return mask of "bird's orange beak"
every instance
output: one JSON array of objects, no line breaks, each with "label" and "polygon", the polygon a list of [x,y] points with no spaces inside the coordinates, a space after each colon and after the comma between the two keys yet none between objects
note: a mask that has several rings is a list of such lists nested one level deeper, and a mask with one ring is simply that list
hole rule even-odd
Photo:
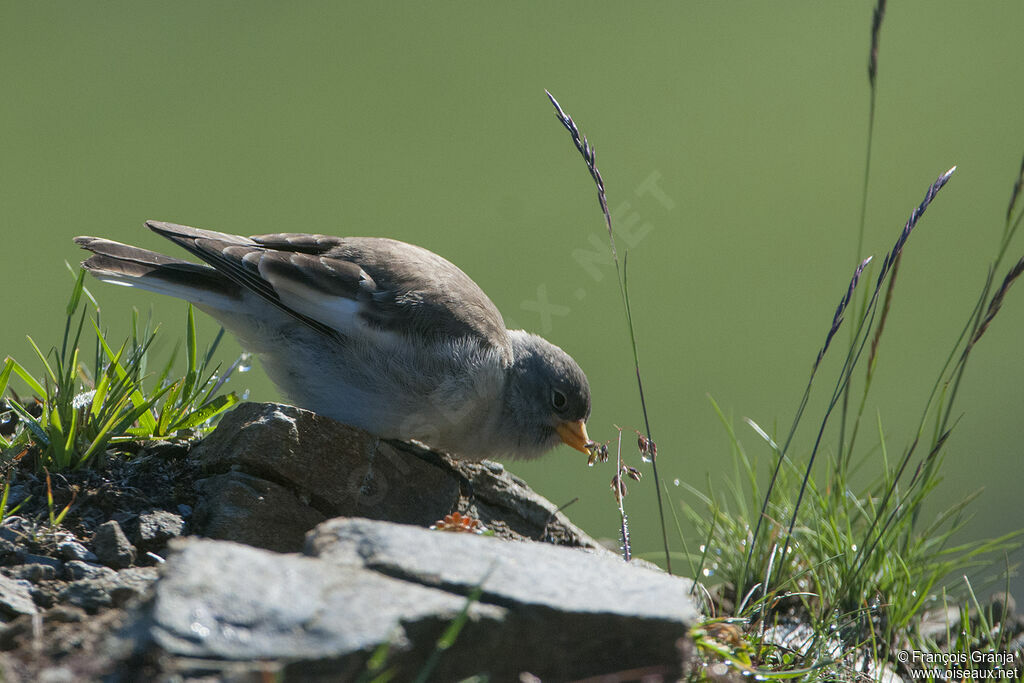
[{"label": "bird's orange beak", "polygon": [[580,420],[572,422],[562,422],[557,425],[556,430],[563,443],[579,451],[589,455],[589,451],[586,446],[591,442],[587,433],[584,421]]}]

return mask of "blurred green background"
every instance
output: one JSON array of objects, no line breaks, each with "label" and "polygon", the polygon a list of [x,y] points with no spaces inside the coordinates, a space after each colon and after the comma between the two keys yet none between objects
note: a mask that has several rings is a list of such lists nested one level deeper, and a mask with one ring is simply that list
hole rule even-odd
[{"label": "blurred green background", "polygon": [[[426,246],[458,264],[490,294],[510,324],[541,333],[573,354],[590,377],[594,400],[590,434],[600,441],[641,425],[631,354],[601,217],[590,178],[543,94],[549,88],[596,146],[623,250],[629,248],[631,296],[652,427],[663,477],[722,488],[731,465],[729,440],[706,397],[713,396],[731,417],[749,453],[767,467],[771,453],[740,419],[747,415],[769,430],[787,430],[836,305],[860,256],[885,254],[931,182],[954,163],[960,167],[908,243],[860,446],[877,447],[876,413],[894,454],[908,444],[933,382],[973,304],[1000,237],[1009,194],[1024,152],[1024,95],[1020,58],[1024,3],[891,2],[882,32],[874,161],[863,254],[856,251],[868,108],[867,60],[872,3],[422,3],[248,2],[3,3],[0,12],[0,131],[0,209],[4,302],[0,349],[33,367],[27,333],[46,347],[58,340],[71,280],[63,264],[82,258],[70,237],[90,233],[164,250],[172,246],[142,228],[146,218],[246,234],[279,231],[388,236]],[[962,419],[948,444],[941,503],[984,486],[968,536],[993,535],[1024,525],[1021,489],[1024,398],[1024,291],[1012,291],[1003,311],[976,351],[961,394]],[[596,537],[615,537],[618,517],[609,488],[612,466],[586,467],[580,454],[562,448],[541,461],[509,466],[557,504],[580,498],[567,512]],[[186,315],[182,303],[91,282],[112,332],[123,335],[132,305],[164,322],[163,350],[172,348]],[[636,552],[657,552],[661,545],[649,475],[626,498]],[[839,366],[837,352],[824,366],[793,456],[804,457]],[[275,399],[274,387],[256,370],[233,381],[259,399]],[[1024,240],[1011,247],[1010,263],[1024,253]],[[201,331],[209,341],[217,327],[205,319]]]}]

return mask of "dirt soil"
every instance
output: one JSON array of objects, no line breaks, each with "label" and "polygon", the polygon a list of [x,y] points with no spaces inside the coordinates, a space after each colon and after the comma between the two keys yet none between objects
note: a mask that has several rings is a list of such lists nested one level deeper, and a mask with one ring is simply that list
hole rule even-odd
[{"label": "dirt soil", "polygon": [[[110,640],[127,619],[123,608],[143,598],[170,538],[189,533],[189,521],[197,497],[194,485],[199,469],[187,459],[190,443],[183,442],[157,442],[127,453],[109,455],[94,468],[49,475],[37,469],[30,453],[11,465],[7,474],[10,484],[7,513],[0,526],[0,626],[0,681],[96,680],[114,672],[116,647]],[[28,591],[35,608],[4,595],[13,583]],[[110,520],[115,520],[122,534],[111,530]],[[51,525],[51,517],[64,516],[58,525]]]}]

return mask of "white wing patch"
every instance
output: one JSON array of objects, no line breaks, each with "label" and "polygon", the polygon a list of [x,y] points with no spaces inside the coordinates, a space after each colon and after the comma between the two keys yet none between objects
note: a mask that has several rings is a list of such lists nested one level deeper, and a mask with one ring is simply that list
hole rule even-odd
[{"label": "white wing patch", "polygon": [[299,313],[336,330],[344,336],[352,338],[373,338],[377,344],[392,344],[398,340],[398,335],[371,327],[360,314],[365,305],[354,299],[325,292],[300,281],[271,272],[269,268],[259,267],[260,276],[271,284],[285,306]]}]

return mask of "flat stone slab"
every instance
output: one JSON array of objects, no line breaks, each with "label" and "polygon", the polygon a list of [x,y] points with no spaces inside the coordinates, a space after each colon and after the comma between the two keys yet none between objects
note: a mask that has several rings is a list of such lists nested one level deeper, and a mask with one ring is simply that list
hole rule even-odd
[{"label": "flat stone slab", "polygon": [[[410,645],[402,632],[402,624],[454,618],[466,601],[459,597],[367,571],[335,571],[327,562],[292,554],[277,554],[236,543],[191,539],[178,545],[158,585],[152,607],[152,637],[164,651],[189,657],[234,660],[273,659],[328,661],[356,653],[370,654],[379,644],[393,640],[398,648]],[[473,605],[470,618],[499,621],[505,610],[487,605]]]},{"label": "flat stone slab", "polygon": [[[492,680],[517,680],[524,671],[548,680],[571,679],[643,667],[676,676],[681,666],[679,645],[698,616],[689,598],[690,581],[627,563],[607,553],[422,528],[359,518],[339,518],[322,523],[308,535],[305,554],[281,554],[232,542],[191,538],[174,541],[152,598],[135,617],[132,650],[167,663],[166,673],[270,671],[286,680],[347,681],[365,672],[371,654],[387,649],[386,665],[400,681],[412,679],[435,657],[432,680],[455,680],[475,674],[488,674]],[[464,608],[468,617],[454,644],[437,659],[434,644]],[[477,600],[466,599],[479,586],[482,592]]]},{"label": "flat stone slab", "polygon": [[320,524],[307,538],[306,553],[340,565],[363,567],[386,575],[464,595],[483,582],[482,601],[509,606],[542,606],[567,614],[633,617],[642,613],[645,620],[692,624],[698,614],[688,596],[691,582],[648,567],[632,565],[609,553],[596,553],[531,542],[511,542],[465,533],[425,532],[415,527],[357,518],[338,518]]}]

